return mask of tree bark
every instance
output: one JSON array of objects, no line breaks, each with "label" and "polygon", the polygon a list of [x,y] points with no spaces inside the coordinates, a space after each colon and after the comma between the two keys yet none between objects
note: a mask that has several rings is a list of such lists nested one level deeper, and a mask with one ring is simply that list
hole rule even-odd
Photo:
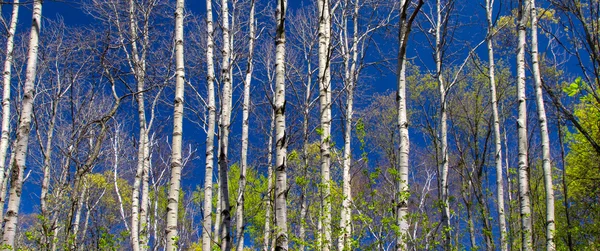
[{"label": "tree bark", "polygon": [[[206,18],[207,30],[207,47],[206,51],[207,63],[207,81],[208,103],[208,129],[206,139],[206,152],[204,194],[204,209],[203,213],[204,217],[203,221],[202,240],[203,250],[211,250],[212,243],[211,242],[212,219],[213,177],[214,155],[214,146],[216,115],[216,109],[214,83],[215,79],[214,62],[213,18],[212,15],[212,0],[206,0],[206,6],[207,14]],[[217,221],[215,224],[219,224]]]},{"label": "tree bark", "polygon": [[221,200],[221,210],[220,212],[222,223],[216,222],[221,225],[220,231],[221,241],[221,250],[228,251],[232,249],[231,232],[231,217],[228,186],[228,169],[229,165],[228,160],[229,133],[231,117],[232,103],[232,94],[231,71],[230,67],[231,59],[231,54],[229,16],[228,0],[221,0],[221,11],[223,40],[221,72],[222,92],[221,104],[219,144],[219,185]]},{"label": "tree bark", "polygon": [[331,48],[331,41],[330,30],[331,26],[330,5],[329,0],[318,0],[319,22],[319,85],[320,115],[320,130],[321,178],[322,208],[322,213],[321,217],[323,221],[322,229],[320,229],[321,241],[319,245],[322,251],[329,251],[332,245],[331,226],[331,180],[330,176],[331,156],[330,150],[331,138],[331,75],[330,70]]},{"label": "tree bark", "polygon": [[[0,184],[2,184],[7,177],[5,177],[6,162],[7,152],[10,139],[10,125],[11,123],[10,118],[11,110],[10,106],[11,94],[11,84],[14,44],[14,40],[18,19],[19,5],[19,0],[13,0],[12,11],[10,24],[7,36],[4,69],[2,74],[3,78],[2,116],[2,127],[0,145]],[[2,214],[4,206],[4,203],[2,203],[0,215],[1,220],[3,216]]]},{"label": "tree bark", "polygon": [[398,113],[397,123],[399,135],[399,168],[398,191],[400,194],[397,199],[396,214],[396,220],[399,231],[396,238],[396,251],[403,251],[408,249],[406,242],[409,236],[408,212],[409,192],[408,176],[409,168],[409,158],[410,144],[408,126],[409,127],[406,102],[407,98],[406,91],[406,51],[409,35],[411,31],[412,25],[424,2],[423,0],[420,0],[410,16],[408,14],[408,8],[411,2],[406,0],[400,0],[400,20],[398,37],[399,41],[397,74],[397,97],[396,97]]},{"label": "tree bark", "polygon": [[495,151],[494,158],[496,170],[497,202],[498,217],[500,232],[500,247],[502,251],[508,251],[507,238],[507,233],[504,198],[504,189],[502,160],[502,146],[500,130],[500,121],[498,111],[498,104],[496,88],[495,73],[495,68],[493,40],[494,33],[493,14],[493,8],[494,0],[486,0],[486,14],[488,27],[487,42],[489,62],[489,68],[490,90],[491,97],[494,128]]},{"label": "tree bark", "polygon": [[548,251],[552,251],[556,249],[554,241],[555,223],[555,213],[554,196],[552,172],[550,149],[550,142],[548,130],[548,125],[545,108],[542,86],[542,82],[539,61],[537,29],[538,21],[535,0],[530,0],[531,13],[531,51],[532,65],[535,84],[536,102],[538,115],[538,119],[540,127],[540,137],[542,141],[542,164],[544,179],[544,184],[546,195],[546,248]]},{"label": "tree bark", "polygon": [[171,166],[170,184],[168,198],[166,226],[166,250],[171,251],[176,251],[178,248],[177,239],[178,241],[177,227],[179,198],[180,190],[180,184],[182,165],[182,130],[183,122],[184,88],[185,79],[184,50],[184,0],[177,0],[176,4],[175,19],[175,49],[176,71],[175,75],[176,81],[174,107],[174,122],[172,143]]},{"label": "tree bark", "polygon": [[27,59],[26,79],[23,89],[23,97],[21,107],[21,115],[17,129],[16,144],[13,152],[15,156],[14,166],[12,169],[12,176],[11,180],[7,212],[4,220],[5,224],[2,245],[8,248],[14,248],[17,224],[18,226],[18,215],[21,199],[23,180],[23,175],[26,168],[26,160],[30,134],[35,87],[35,82],[37,70],[39,39],[41,29],[42,7],[42,0],[35,0],[33,4],[32,21],[29,42],[29,49]]},{"label": "tree bark", "polygon": [[519,176],[518,180],[520,208],[521,226],[522,250],[529,251],[533,250],[532,243],[532,227],[530,199],[528,166],[527,119],[526,93],[525,54],[527,25],[530,12],[530,4],[528,0],[519,0],[518,21],[517,27],[518,31],[517,66],[517,85],[518,107],[518,119],[517,123],[518,131],[518,156]]},{"label": "tree bark", "polygon": [[276,176],[275,197],[275,208],[276,236],[275,251],[288,251],[287,216],[287,191],[288,193],[286,168],[287,166],[287,142],[285,112],[286,95],[285,88],[285,45],[286,41],[285,34],[285,20],[287,8],[287,0],[278,0],[276,11],[276,23],[277,27],[275,40],[276,48],[276,58],[275,62],[276,78],[275,98],[274,103],[275,117],[276,147],[275,170]]},{"label": "tree bark", "polygon": [[255,8],[255,1],[251,0],[249,23],[249,38],[248,53],[247,66],[244,83],[242,126],[242,140],[239,185],[238,197],[236,211],[236,224],[237,250],[243,250],[244,246],[244,206],[245,198],[244,196],[246,184],[247,163],[248,143],[249,120],[250,98],[250,90],[253,68],[253,58],[255,34],[255,22],[254,18]]},{"label": "tree bark", "polygon": [[270,251],[269,247],[271,238],[271,223],[272,219],[271,212],[273,204],[272,202],[273,198],[273,193],[274,189],[273,182],[273,167],[272,163],[273,151],[273,136],[275,128],[275,111],[273,110],[271,114],[271,122],[268,139],[268,156],[267,165],[268,172],[267,176],[268,182],[267,187],[265,215],[265,221],[263,241],[263,251]]}]

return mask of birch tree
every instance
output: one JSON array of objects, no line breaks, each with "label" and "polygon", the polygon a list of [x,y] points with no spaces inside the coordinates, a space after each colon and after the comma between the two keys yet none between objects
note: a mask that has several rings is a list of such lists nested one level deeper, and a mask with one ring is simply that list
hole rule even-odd
[{"label": "birch tree", "polygon": [[320,128],[321,144],[320,148],[321,154],[321,176],[322,212],[320,217],[322,218],[322,225],[319,231],[318,245],[325,251],[329,251],[332,245],[331,226],[331,179],[330,177],[331,157],[330,147],[331,141],[331,75],[330,71],[331,49],[331,27],[330,4],[329,0],[319,0],[317,5],[319,16],[319,73],[318,77],[319,87],[320,113]]},{"label": "birch tree", "polygon": [[173,251],[177,250],[178,230],[177,231],[178,219],[178,211],[180,188],[180,184],[182,165],[182,137],[184,94],[185,71],[184,58],[184,0],[177,0],[176,4],[175,19],[175,41],[174,39],[176,68],[175,76],[176,80],[174,107],[174,120],[172,144],[171,163],[171,170],[167,210],[166,237],[166,250]]},{"label": "birch tree", "polygon": [[220,231],[215,234],[220,237],[221,250],[229,251],[231,248],[231,217],[228,186],[228,155],[229,137],[232,105],[231,60],[231,43],[229,20],[229,0],[221,0],[221,11],[223,42],[221,54],[222,54],[221,73],[222,95],[221,100],[221,112],[219,121],[220,125],[219,138],[219,157],[218,161],[219,167],[219,187],[221,200],[220,201],[221,206],[219,214],[221,215],[221,219],[216,224],[221,224]]},{"label": "birch tree", "polygon": [[419,0],[416,6],[410,13],[409,8],[411,0],[401,0],[399,8],[399,25],[398,42],[399,40],[397,75],[397,95],[396,99],[398,112],[397,125],[399,133],[399,165],[398,194],[396,210],[397,224],[399,229],[396,240],[396,251],[407,250],[406,241],[409,235],[408,213],[409,189],[408,183],[409,161],[410,144],[408,128],[408,121],[406,101],[407,100],[406,89],[406,51],[408,44],[408,40],[412,27],[412,25],[424,2],[423,0]]},{"label": "birch tree", "polygon": [[242,138],[241,155],[240,168],[239,187],[236,211],[236,228],[237,250],[244,250],[244,196],[246,184],[247,163],[248,145],[249,118],[250,100],[250,91],[253,69],[253,59],[255,35],[255,22],[254,18],[255,10],[255,0],[251,0],[249,22],[248,21],[249,29],[248,56],[247,61],[247,65],[244,82],[243,99],[242,131]]},{"label": "birch tree", "polygon": [[546,248],[548,251],[557,249],[554,242],[555,222],[555,209],[553,183],[550,150],[550,142],[548,130],[548,123],[546,115],[545,106],[542,88],[542,83],[539,60],[537,30],[538,22],[537,11],[535,3],[535,0],[530,0],[531,32],[531,51],[532,67],[534,78],[534,83],[539,126],[540,126],[540,137],[542,141],[542,165],[544,177],[544,182],[546,197]]},{"label": "birch tree", "polygon": [[[207,60],[207,83],[208,105],[208,127],[206,139],[206,152],[204,194],[204,199],[202,239],[202,244],[203,250],[211,250],[211,246],[212,212],[213,173],[214,157],[214,141],[215,135],[216,113],[215,95],[214,84],[215,79],[214,64],[214,50],[212,6],[212,0],[206,0],[206,10],[207,40],[206,54]],[[219,224],[217,221],[215,224]]]},{"label": "birch tree", "polygon": [[[0,146],[0,184],[3,184],[6,177],[4,177],[6,166],[6,160],[10,134],[10,123],[11,109],[10,105],[11,95],[11,85],[12,69],[14,45],[14,40],[18,19],[19,5],[19,0],[14,0],[12,7],[12,11],[10,24],[7,35],[5,56],[4,69],[2,74],[3,78],[2,116],[2,124]],[[0,219],[3,219],[4,203],[2,203],[0,214]],[[4,197],[4,193],[0,196]]]},{"label": "birch tree", "polygon": [[494,140],[495,148],[494,159],[496,170],[496,174],[498,222],[500,229],[500,247],[502,251],[508,251],[507,238],[507,232],[505,212],[503,172],[502,161],[502,144],[500,130],[500,121],[498,113],[498,103],[496,87],[494,53],[494,34],[493,11],[494,0],[486,0],[487,39],[487,43],[489,67],[489,72],[491,103],[494,128]]},{"label": "birch tree", "polygon": [[285,113],[286,94],[285,81],[286,74],[285,57],[285,45],[286,41],[285,30],[285,22],[287,7],[287,0],[278,0],[276,10],[276,31],[275,42],[276,46],[275,65],[275,75],[276,73],[274,106],[275,116],[275,141],[276,139],[275,170],[276,179],[275,186],[275,220],[276,226],[275,251],[287,251],[289,247],[288,241],[287,224],[287,193],[288,189],[287,184],[286,162],[287,156],[287,143]]},{"label": "birch tree", "polygon": [[531,2],[526,0],[520,0],[519,3],[517,21],[518,42],[517,49],[517,88],[518,110],[518,119],[517,123],[518,135],[518,178],[521,226],[522,250],[529,251],[533,249],[532,244],[532,227],[529,182],[528,151],[527,118],[526,91],[525,55],[527,26],[530,14]]},{"label": "birch tree", "polygon": [[4,220],[4,224],[2,245],[10,249],[14,248],[16,232],[18,223],[18,218],[23,182],[23,176],[26,167],[27,153],[31,128],[32,115],[35,89],[35,82],[37,71],[39,37],[41,29],[42,7],[42,0],[35,0],[33,3],[32,22],[29,40],[29,45],[27,57],[27,66],[25,83],[23,87],[23,97],[21,103],[21,114],[18,125],[15,147],[13,153],[15,158],[12,170],[7,212]]}]

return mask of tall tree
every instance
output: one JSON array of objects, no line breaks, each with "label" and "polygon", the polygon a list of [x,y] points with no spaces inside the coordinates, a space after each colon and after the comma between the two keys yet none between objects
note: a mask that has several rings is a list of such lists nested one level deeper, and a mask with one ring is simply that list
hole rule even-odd
[{"label": "tall tree", "polygon": [[320,129],[321,143],[320,147],[321,155],[321,172],[322,216],[322,229],[319,229],[319,238],[318,243],[323,251],[329,251],[332,245],[331,220],[332,219],[331,212],[331,175],[330,171],[331,163],[331,154],[330,150],[331,138],[331,73],[330,65],[331,61],[331,25],[330,4],[329,0],[319,0],[317,5],[319,16],[319,73],[318,77],[319,87],[320,113]]},{"label": "tall tree", "polygon": [[250,13],[248,24],[249,26],[249,36],[247,66],[244,80],[243,101],[242,130],[242,138],[241,155],[240,168],[239,187],[236,211],[236,228],[237,250],[244,250],[244,206],[245,196],[244,196],[246,184],[247,163],[248,145],[249,118],[250,100],[250,91],[253,69],[253,59],[255,35],[255,22],[254,18],[255,10],[255,0],[251,0]]},{"label": "tall tree", "polygon": [[519,0],[517,28],[518,35],[517,54],[517,88],[518,110],[518,119],[517,123],[518,135],[518,175],[520,210],[521,224],[522,250],[529,251],[533,249],[532,244],[532,230],[531,209],[529,184],[528,149],[526,90],[525,56],[526,42],[527,25],[529,21],[530,9],[530,1],[526,0]]},{"label": "tall tree", "polygon": [[223,43],[221,52],[222,56],[221,71],[222,96],[220,100],[221,102],[219,141],[219,155],[218,159],[219,169],[219,187],[221,199],[220,211],[221,221],[215,223],[221,225],[220,229],[220,233],[216,233],[221,239],[221,250],[229,251],[231,248],[231,217],[228,184],[228,155],[229,139],[232,104],[231,61],[231,38],[229,22],[229,0],[221,0],[221,17],[222,21],[221,25],[222,29]]},{"label": "tall tree", "polygon": [[285,113],[286,94],[285,81],[286,75],[285,56],[285,45],[286,41],[285,30],[285,20],[287,8],[287,0],[278,0],[276,10],[276,32],[275,41],[276,47],[275,64],[276,84],[274,106],[275,114],[275,138],[276,142],[275,169],[276,176],[275,189],[275,220],[276,226],[275,251],[287,251],[289,247],[288,241],[287,224],[287,193],[288,189],[287,184],[286,162],[287,156],[287,143]]},{"label": "tall tree", "polygon": [[412,28],[412,25],[424,2],[423,0],[419,0],[415,8],[410,13],[409,8],[411,0],[401,0],[399,8],[399,26],[398,39],[399,41],[397,75],[397,95],[396,99],[398,112],[397,125],[399,133],[399,175],[397,183],[398,185],[398,195],[396,209],[397,224],[399,229],[396,240],[396,250],[400,251],[407,250],[406,240],[408,239],[409,233],[408,215],[409,189],[408,179],[410,142],[409,138],[407,109],[406,102],[407,98],[406,91],[407,87],[406,82],[406,51],[408,43],[408,39]]},{"label": "tall tree", "polygon": [[535,0],[530,0],[531,16],[531,49],[532,67],[534,78],[534,85],[536,97],[536,101],[538,116],[538,120],[540,128],[540,135],[542,146],[542,165],[544,177],[544,182],[546,197],[546,248],[548,251],[557,249],[554,242],[555,222],[555,209],[553,183],[550,150],[550,140],[548,130],[548,123],[546,115],[545,106],[542,88],[542,83],[539,60],[537,30],[538,22],[537,11],[535,3]]},{"label": "tall tree", "polygon": [[[214,31],[213,27],[212,6],[212,0],[206,0],[206,11],[207,39],[206,53],[207,61],[207,83],[208,105],[208,126],[206,140],[206,152],[204,194],[204,202],[202,238],[202,244],[203,250],[211,250],[211,241],[212,209],[213,176],[214,154],[214,141],[215,135],[216,113],[215,92],[214,83],[215,79],[214,62],[214,40],[213,35]],[[214,224],[219,224],[218,222]]]},{"label": "tall tree", "polygon": [[176,68],[175,76],[176,80],[174,106],[174,121],[172,142],[170,186],[169,187],[167,211],[166,238],[166,250],[170,251],[174,251],[178,249],[178,232],[177,228],[178,222],[178,215],[180,191],[180,185],[182,165],[182,147],[184,91],[185,75],[184,52],[184,0],[177,0],[176,4],[175,19],[175,41],[174,39]]},{"label": "tall tree", "polygon": [[500,130],[500,121],[498,113],[498,101],[496,87],[494,53],[494,33],[493,10],[494,0],[486,0],[487,39],[487,46],[488,50],[490,90],[492,111],[493,118],[495,150],[494,159],[496,170],[496,180],[498,217],[498,221],[500,229],[500,247],[502,251],[508,251],[507,238],[507,232],[505,212],[503,172],[502,161],[502,144]]},{"label": "tall tree", "polygon": [[42,5],[42,0],[34,0],[33,5],[32,20],[27,58],[27,66],[25,83],[23,87],[23,97],[21,103],[21,113],[18,126],[14,151],[14,163],[12,169],[8,206],[4,220],[3,239],[2,241],[3,249],[10,249],[14,248],[22,192],[23,178],[26,166],[27,155],[31,126],[37,69],[38,58],[39,36],[41,31]]},{"label": "tall tree", "polygon": [[[0,146],[0,184],[4,184],[4,180],[8,178],[4,176],[6,167],[6,159],[9,142],[10,132],[9,133],[11,121],[10,119],[11,109],[10,105],[11,95],[11,85],[12,69],[14,45],[14,40],[18,19],[19,5],[19,0],[14,0],[12,7],[12,11],[10,24],[7,35],[5,56],[4,69],[2,74],[3,82],[2,113],[2,124]],[[4,202],[0,207],[0,219],[3,219],[4,207]],[[4,192],[0,196],[4,198]]]}]

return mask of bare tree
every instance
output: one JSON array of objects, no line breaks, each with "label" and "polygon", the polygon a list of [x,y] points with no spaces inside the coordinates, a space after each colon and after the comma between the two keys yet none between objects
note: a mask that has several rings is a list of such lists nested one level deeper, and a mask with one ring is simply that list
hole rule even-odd
[{"label": "bare tree", "polygon": [[182,137],[184,94],[185,73],[184,56],[184,0],[177,0],[175,15],[175,50],[176,72],[175,71],[176,84],[174,104],[174,122],[172,143],[171,166],[170,184],[169,188],[167,212],[167,219],[166,230],[167,240],[166,250],[173,251],[177,250],[177,233],[180,184],[182,165]]},{"label": "bare tree", "polygon": [[538,24],[537,9],[535,4],[535,0],[530,0],[531,30],[531,55],[536,97],[536,101],[540,131],[540,135],[542,146],[542,165],[544,176],[544,181],[546,196],[546,249],[549,251],[557,249],[554,242],[555,222],[555,209],[553,183],[550,150],[550,141],[548,131],[548,125],[542,88],[542,83],[539,60],[537,29]]},{"label": "bare tree", "polygon": [[285,32],[285,20],[287,8],[287,0],[278,0],[276,10],[276,31],[275,42],[276,46],[275,65],[275,75],[276,73],[274,106],[275,114],[275,135],[276,144],[275,167],[276,178],[275,191],[275,206],[276,240],[275,251],[287,251],[289,247],[288,241],[287,224],[287,193],[288,189],[287,184],[286,162],[287,156],[287,143],[285,113],[286,92],[285,83],[286,74],[285,57],[285,45],[286,41]]}]

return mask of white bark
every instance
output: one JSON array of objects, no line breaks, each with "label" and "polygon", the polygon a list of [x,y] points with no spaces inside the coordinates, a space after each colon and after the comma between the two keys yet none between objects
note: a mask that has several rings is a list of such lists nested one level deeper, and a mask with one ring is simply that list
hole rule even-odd
[{"label": "white bark", "polygon": [[33,4],[32,21],[27,59],[26,79],[23,89],[23,97],[21,107],[21,115],[17,129],[16,144],[13,152],[15,156],[14,166],[12,169],[12,176],[7,210],[5,218],[4,232],[2,244],[5,247],[14,247],[14,243],[18,221],[18,215],[21,198],[23,179],[23,175],[26,165],[27,150],[28,146],[31,127],[32,115],[35,87],[34,87],[37,70],[37,64],[39,41],[39,36],[41,29],[42,7],[42,0],[35,0]]},{"label": "white bark", "polygon": [[[207,30],[207,47],[206,51],[207,63],[207,81],[208,103],[208,129],[206,139],[206,152],[204,194],[204,204],[203,213],[204,217],[203,221],[202,240],[203,250],[211,250],[211,240],[212,218],[213,176],[214,154],[214,142],[215,134],[216,112],[215,95],[214,84],[215,79],[214,64],[214,52],[213,29],[212,4],[212,0],[206,0],[206,4],[207,14],[206,18]],[[215,224],[219,224],[217,221]]]},{"label": "white bark", "polygon": [[[13,0],[11,20],[7,36],[4,67],[2,75],[3,79],[2,115],[2,126],[0,146],[0,185],[4,182],[5,177],[4,172],[6,168],[6,160],[10,134],[10,116],[11,112],[10,108],[12,67],[14,46],[14,40],[18,19],[19,5],[19,0]],[[3,211],[4,203],[3,202],[0,211]],[[0,219],[2,219],[2,213],[0,213]]]},{"label": "white bark", "polygon": [[348,40],[349,27],[345,24],[347,23],[346,16],[342,16],[343,25],[340,39],[344,45],[341,46],[344,60],[344,79],[347,96],[346,105],[346,116],[344,138],[343,166],[342,189],[343,197],[340,223],[341,235],[338,242],[338,250],[351,250],[352,226],[352,214],[351,205],[352,201],[350,168],[352,164],[351,148],[352,132],[353,105],[354,91],[357,79],[358,43],[359,45],[358,34],[359,0],[355,0],[352,16],[352,34],[351,47]]},{"label": "white bark", "polygon": [[221,109],[219,142],[219,157],[218,161],[219,167],[219,187],[221,199],[221,208],[220,212],[222,224],[218,222],[215,224],[221,224],[220,231],[221,241],[221,250],[227,251],[231,250],[232,243],[231,240],[231,218],[228,185],[228,169],[229,165],[228,160],[229,133],[232,107],[232,94],[231,71],[230,67],[231,61],[231,54],[229,16],[229,0],[221,0],[221,10],[223,41],[222,53],[221,76],[222,88]]},{"label": "white bark", "polygon": [[272,208],[273,192],[274,187],[273,184],[273,167],[272,163],[273,151],[273,137],[275,125],[275,113],[276,112],[272,111],[271,116],[271,123],[269,132],[268,143],[268,157],[267,164],[268,172],[267,176],[268,180],[267,188],[265,212],[265,221],[263,241],[263,251],[270,251],[269,247],[271,238],[271,223],[272,219],[271,212]]},{"label": "white bark", "polygon": [[520,209],[522,246],[522,250],[529,251],[533,250],[532,243],[532,226],[531,213],[528,168],[528,159],[527,154],[528,150],[527,137],[527,117],[526,94],[525,56],[526,42],[526,32],[528,20],[528,16],[530,13],[530,4],[528,0],[521,0],[518,15],[518,23],[517,25],[518,31],[517,66],[517,87],[518,109],[518,119],[517,123],[518,131],[518,163],[519,169],[518,174]]},{"label": "white bark", "polygon": [[275,40],[276,48],[276,58],[275,62],[276,82],[274,106],[275,114],[276,153],[275,164],[276,181],[275,192],[275,217],[276,227],[275,250],[280,251],[288,251],[287,217],[287,175],[286,171],[287,163],[287,142],[285,112],[285,104],[286,100],[285,81],[286,74],[285,63],[285,45],[286,41],[285,32],[285,20],[287,8],[287,0],[278,0],[276,11],[276,23],[277,27]]},{"label": "white bark", "polygon": [[436,73],[436,77],[438,82],[440,94],[440,141],[440,145],[441,163],[440,167],[441,183],[441,197],[443,206],[442,211],[442,220],[444,237],[444,243],[446,250],[450,250],[451,244],[450,206],[449,205],[448,182],[448,176],[449,172],[448,159],[447,114],[447,88],[446,88],[442,73],[443,72],[442,65],[442,29],[442,7],[441,0],[436,0],[436,11],[437,21],[435,27],[435,51]]},{"label": "white bark", "polygon": [[555,223],[555,214],[554,195],[552,175],[551,157],[550,152],[550,142],[548,130],[548,125],[544,103],[541,74],[540,69],[538,47],[537,27],[538,23],[537,12],[535,0],[530,0],[531,12],[531,51],[532,65],[535,84],[536,102],[538,115],[538,119],[540,127],[540,136],[542,143],[542,156],[543,160],[542,164],[544,179],[544,184],[546,195],[546,248],[548,251],[552,251],[556,249],[554,241]]},{"label": "white bark", "polygon": [[244,246],[244,209],[246,180],[247,166],[248,141],[249,121],[250,97],[250,90],[253,68],[253,58],[255,34],[255,22],[254,18],[255,8],[255,1],[251,0],[249,23],[249,38],[247,66],[244,84],[243,104],[242,127],[242,142],[241,153],[240,170],[239,185],[237,205],[236,210],[236,228],[237,250],[243,250]]},{"label": "white bark", "polygon": [[119,202],[119,208],[120,214],[124,224],[127,231],[130,231],[129,224],[128,226],[128,221],[126,219],[123,200],[120,191],[118,184],[118,178],[119,156],[119,135],[120,131],[118,127],[117,126],[115,133],[112,144],[113,152],[114,156],[113,157],[113,179],[115,190],[116,195]]},{"label": "white bark", "polygon": [[318,0],[319,22],[319,80],[320,118],[321,141],[320,143],[321,163],[321,172],[322,206],[323,204],[322,213],[323,225],[319,232],[322,237],[319,245],[323,251],[329,251],[332,245],[331,228],[331,180],[330,176],[331,156],[330,150],[331,136],[331,79],[330,68],[331,50],[330,46],[331,40],[330,31],[331,27],[330,4],[329,0]]},{"label": "white bark", "polygon": [[508,251],[507,238],[507,232],[505,212],[503,175],[502,158],[502,146],[500,130],[500,121],[498,113],[498,103],[496,90],[495,69],[493,39],[494,34],[493,15],[493,8],[494,0],[486,0],[486,13],[488,28],[487,40],[489,63],[489,69],[490,89],[492,108],[494,128],[495,151],[494,158],[496,169],[496,175],[498,218],[500,230],[500,247],[502,251]]},{"label": "white bark", "polygon": [[166,251],[174,251],[178,249],[177,242],[178,209],[180,189],[180,184],[182,165],[182,130],[183,122],[184,88],[185,79],[184,50],[184,0],[177,0],[175,15],[175,41],[176,79],[174,107],[174,122],[172,143],[171,166],[171,170],[168,200],[166,226]]}]

